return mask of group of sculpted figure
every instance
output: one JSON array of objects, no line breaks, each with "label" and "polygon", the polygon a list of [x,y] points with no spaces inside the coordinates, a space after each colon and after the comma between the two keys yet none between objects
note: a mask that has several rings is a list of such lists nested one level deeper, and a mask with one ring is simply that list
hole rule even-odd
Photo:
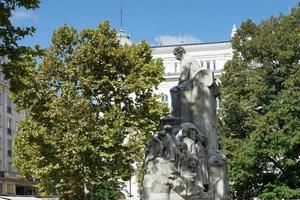
[{"label": "group of sculpted figure", "polygon": [[215,78],[212,71],[208,69],[202,69],[196,60],[186,55],[185,49],[181,47],[177,47],[173,51],[175,58],[181,61],[181,73],[178,85],[174,86],[170,91],[172,99],[172,110],[170,118],[166,119],[167,121],[161,121],[162,130],[153,135],[151,139],[146,143],[144,164],[145,168],[145,173],[143,181],[144,200],[170,200],[170,191],[178,194],[181,200],[200,199],[227,199],[226,157],[221,152],[218,147],[216,132],[216,98],[219,94],[218,82]]},{"label": "group of sculpted figure", "polygon": [[[145,158],[146,174],[155,174],[161,177],[155,177],[163,183],[182,195],[187,196],[205,191],[207,191],[208,183],[207,153],[207,139],[192,123],[182,123],[179,131],[175,130],[174,131],[170,125],[164,125],[164,130],[160,131],[146,143],[146,154]],[[163,185],[159,184],[157,186],[159,190],[163,189]],[[151,191],[155,190],[151,184]],[[164,191],[155,191],[159,193]]]}]

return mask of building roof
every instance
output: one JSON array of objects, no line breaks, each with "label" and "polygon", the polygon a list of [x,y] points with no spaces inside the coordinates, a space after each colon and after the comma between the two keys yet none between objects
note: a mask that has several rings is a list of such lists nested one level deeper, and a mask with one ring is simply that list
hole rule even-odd
[{"label": "building roof", "polygon": [[157,45],[151,46],[151,48],[155,48],[170,47],[185,46],[203,45],[214,44],[230,43],[232,42],[230,41],[217,41],[213,42],[207,42],[191,43],[178,44],[166,45]]},{"label": "building roof", "polygon": [[156,55],[167,54],[173,55],[173,50],[175,47],[182,46],[186,51],[187,52],[195,52],[214,51],[219,51],[217,50],[226,51],[230,51],[232,50],[231,45],[231,41],[221,41],[217,42],[213,42],[199,43],[185,44],[171,45],[157,46],[153,46],[152,49],[152,55]]},{"label": "building roof", "polygon": [[128,34],[124,31],[125,30],[121,28],[119,32],[118,31],[117,36],[121,45],[126,45],[124,44],[131,45],[132,45],[133,42],[132,41],[129,34]]}]

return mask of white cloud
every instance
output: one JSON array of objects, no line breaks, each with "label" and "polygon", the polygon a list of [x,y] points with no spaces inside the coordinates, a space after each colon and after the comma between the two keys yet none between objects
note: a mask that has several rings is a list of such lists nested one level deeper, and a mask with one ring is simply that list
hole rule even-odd
[{"label": "white cloud", "polygon": [[13,14],[12,18],[15,20],[32,20],[37,21],[37,17],[34,13],[27,11],[14,11]]},{"label": "white cloud", "polygon": [[183,44],[198,43],[202,41],[198,38],[190,35],[187,35],[175,36],[167,35],[156,36],[155,41],[160,45],[170,45]]}]

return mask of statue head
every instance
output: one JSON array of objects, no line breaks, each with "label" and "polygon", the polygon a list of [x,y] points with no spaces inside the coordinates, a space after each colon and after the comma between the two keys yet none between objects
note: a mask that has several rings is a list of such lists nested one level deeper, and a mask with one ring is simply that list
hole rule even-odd
[{"label": "statue head", "polygon": [[166,136],[166,132],[164,131],[159,131],[158,134],[158,138],[162,139],[163,138]]},{"label": "statue head", "polygon": [[172,132],[172,126],[170,125],[165,125],[164,127],[164,131],[167,133],[171,134]]},{"label": "statue head", "polygon": [[189,137],[189,129],[187,128],[182,128],[182,138]]},{"label": "statue head", "polygon": [[188,168],[192,171],[196,171],[197,165],[197,160],[193,158],[190,158],[188,164]]},{"label": "statue head", "polygon": [[195,142],[196,142],[197,132],[195,129],[190,129],[189,131],[190,135],[189,133],[189,138]]},{"label": "statue head", "polygon": [[184,48],[180,46],[181,47],[176,47],[173,51],[173,53],[175,57],[177,60],[181,60],[183,56],[183,54],[187,53],[186,52]]}]

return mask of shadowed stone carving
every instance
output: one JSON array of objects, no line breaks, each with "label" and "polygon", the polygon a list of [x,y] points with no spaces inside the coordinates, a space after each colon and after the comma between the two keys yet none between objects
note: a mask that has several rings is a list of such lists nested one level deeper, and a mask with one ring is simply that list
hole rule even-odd
[{"label": "shadowed stone carving", "polygon": [[219,94],[219,88],[212,71],[208,69],[201,69],[195,76],[192,82],[192,87],[182,90],[181,97],[181,113],[180,118],[182,122],[190,122],[194,124],[208,138],[209,145],[208,145],[210,149],[218,149],[218,146],[216,134],[216,109],[217,105],[216,102],[216,98]]}]

